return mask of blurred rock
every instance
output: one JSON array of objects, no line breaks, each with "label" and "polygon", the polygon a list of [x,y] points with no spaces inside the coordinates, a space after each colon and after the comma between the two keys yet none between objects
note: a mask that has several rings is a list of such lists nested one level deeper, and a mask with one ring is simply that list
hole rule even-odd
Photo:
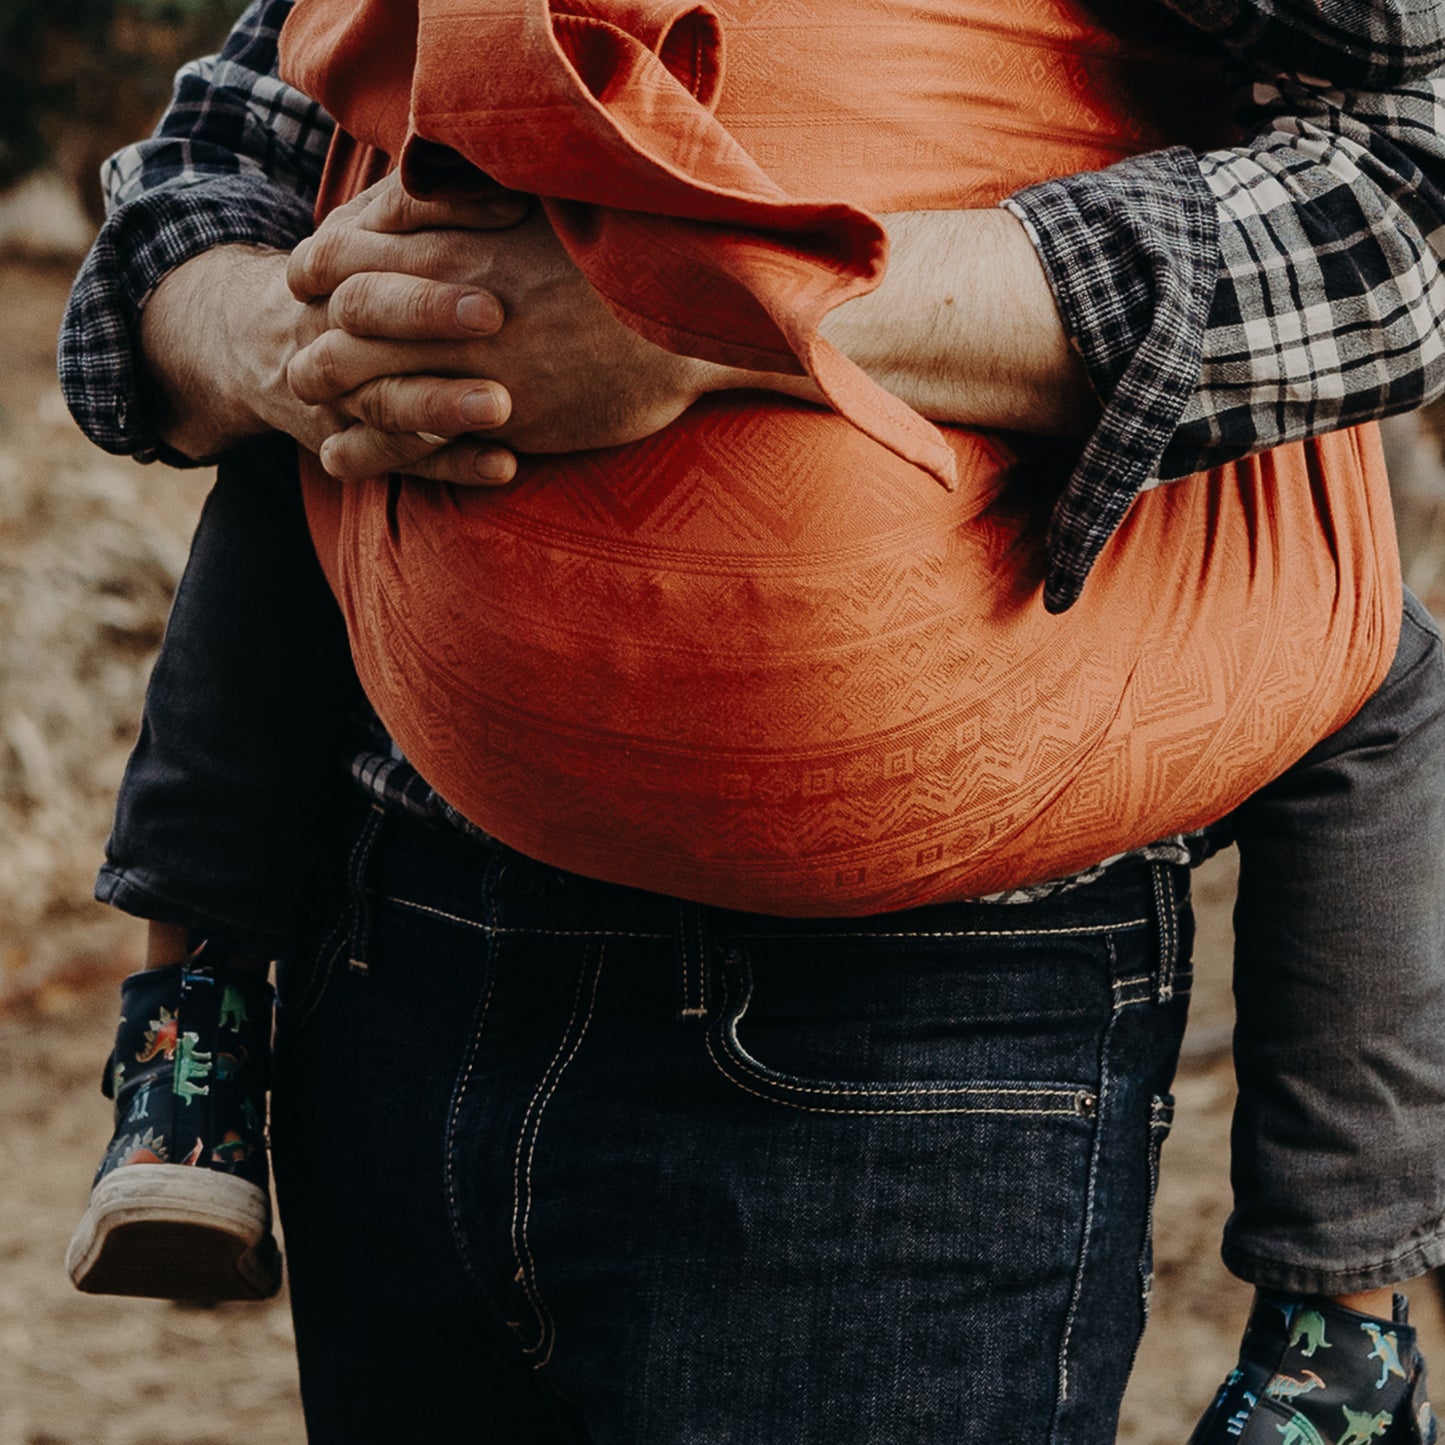
[{"label": "blurred rock", "polygon": [[54,266],[0,262],[12,347],[0,381],[0,828],[0,1006],[78,957],[118,958],[138,943],[136,925],[89,901],[115,794],[139,715],[146,681],[207,483],[207,473],[180,473],[106,456],[87,443],[70,420],[53,376],[54,341],[69,278]]},{"label": "blurred rock", "polygon": [[1395,510],[1403,574],[1405,582],[1437,617],[1445,614],[1445,459],[1442,455],[1438,414],[1428,411],[1389,418],[1381,427]]},{"label": "blurred rock", "polygon": [[32,175],[0,195],[0,255],[34,261],[77,261],[84,255],[94,236],[94,227],[81,204],[74,187],[55,173],[46,171]]}]

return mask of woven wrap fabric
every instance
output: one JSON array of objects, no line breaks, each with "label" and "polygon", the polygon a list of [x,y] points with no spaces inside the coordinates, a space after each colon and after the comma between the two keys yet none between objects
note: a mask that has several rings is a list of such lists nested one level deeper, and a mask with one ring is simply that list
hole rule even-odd
[{"label": "woven wrap fabric", "polygon": [[758,393],[708,397],[657,436],[622,448],[523,460],[516,484],[475,491],[400,478],[341,488],[303,455],[308,515],[370,698],[410,760],[461,813],[522,852],[575,872],[727,906],[798,915],[862,914],[969,896],[1067,874],[1124,849],[1218,818],[1350,717],[1385,675],[1396,644],[1402,595],[1383,462],[1370,428],[1283,448],[1142,496],[1100,558],[1078,605],[1060,617],[1042,608],[1042,520],[1062,466],[967,429],[933,427],[889,396],[816,335],[826,311],[877,284],[887,249],[874,213],[987,205],[1021,185],[1185,138],[1213,123],[1213,63],[1174,34],[1125,33],[1076,0],[716,0],[707,7],[631,0],[299,0],[282,39],[286,75],[339,119],[322,210],[399,164],[409,186],[434,185],[440,157],[541,196],[561,241],[617,315],[660,345],[724,362],[813,374],[833,411]]}]

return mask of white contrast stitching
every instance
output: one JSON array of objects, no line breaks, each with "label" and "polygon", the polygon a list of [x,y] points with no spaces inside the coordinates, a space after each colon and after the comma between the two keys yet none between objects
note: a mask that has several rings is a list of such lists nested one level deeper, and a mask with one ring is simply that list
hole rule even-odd
[{"label": "white contrast stitching", "polygon": [[348,967],[360,973],[366,973],[370,967],[367,961],[354,956],[359,944],[362,951],[369,951],[370,934],[369,917],[365,902],[365,886],[358,874],[368,861],[370,848],[385,816],[383,807],[373,802],[370,806],[370,816],[360,832],[348,858],[347,883],[350,897],[355,900],[352,909],[354,916],[353,934],[362,933],[360,938],[353,936],[347,940],[353,945],[348,951]]},{"label": "white contrast stitching", "polygon": [[552,930],[501,926],[457,915],[426,904],[389,895],[377,894],[379,901],[447,920],[480,932],[495,936],[620,939],[654,941],[667,939],[670,935],[663,933],[610,930]]},{"label": "white contrast stitching", "polygon": [[[883,1098],[983,1096],[989,1098],[1023,1097],[1032,1099],[1067,1098],[1072,1106],[1067,1109],[1057,1106],[1035,1109],[994,1109],[978,1106],[964,1106],[890,1110],[811,1107],[780,1098],[779,1103],[808,1112],[868,1114],[942,1114],[951,1113],[1056,1115],[1079,1112],[1077,1101],[1084,1086],[942,1085],[906,1084],[857,1087],[813,1085],[791,1082],[772,1076],[744,1050],[737,1036],[737,1026],[747,1012],[747,999],[716,1031],[730,1061],[741,1071],[769,1089],[784,1093],[843,1098]],[[708,1049],[717,1068],[737,1087],[754,1094],[721,1064],[709,1030]],[[772,1095],[755,1094],[766,1099]]]},{"label": "white contrast stitching", "polygon": [[1022,1117],[1031,1116],[1059,1118],[1064,1117],[1083,1117],[1078,1111],[1055,1108],[1040,1109],[949,1106],[933,1108],[864,1109],[807,1105],[759,1091],[740,1081],[724,1067],[714,1050],[710,1034],[705,1041],[715,1066],[734,1087],[747,1094],[797,1111],[819,1114],[888,1117],[927,1115],[962,1115]]},{"label": "white contrast stitching", "polygon": [[[1137,918],[1108,924],[1059,928],[916,931],[843,932],[823,933],[809,931],[728,933],[726,937],[747,940],[797,939],[827,941],[857,939],[944,940],[970,938],[1018,938],[1104,935],[1148,926],[1152,919]],[[561,930],[500,926],[454,914],[427,904],[378,893],[378,900],[448,920],[469,928],[499,935],[575,938],[623,939],[659,941],[673,936],[662,932],[591,929]]]},{"label": "white contrast stitching", "polygon": [[706,960],[701,907],[693,906],[692,917],[696,937],[697,983],[696,1002],[689,996],[688,1003],[689,1016],[705,1017],[707,1012],[706,1003]]},{"label": "white contrast stitching", "polygon": [[[573,1010],[557,1050],[527,1108],[519,1138],[514,1173],[514,1208],[512,1226],[514,1254],[521,1282],[538,1320],[539,1336],[535,1345],[523,1346],[525,1354],[534,1355],[546,1348],[542,1358],[533,1361],[533,1369],[541,1369],[549,1362],[555,1340],[555,1324],[535,1280],[535,1265],[527,1235],[532,1199],[532,1170],[542,1114],[555,1092],[587,1033],[594,1012],[603,960],[603,949],[600,945],[595,965],[584,964],[580,972]],[[570,1038],[581,1008],[582,992],[589,972],[593,975],[587,1014],[574,1038]],[[523,1186],[521,1153],[530,1129],[525,1171],[526,1207],[522,1211],[521,1198]],[[570,1039],[571,1047],[566,1058],[558,1062]],[[546,1095],[538,1100],[545,1087]]]},{"label": "white contrast stitching", "polygon": [[[1116,1013],[1106,1028],[1100,1052],[1101,1066],[1087,1184],[1087,1198],[1075,1280],[1060,1345],[1058,1373],[1058,1391],[1049,1440],[1056,1439],[1062,1414],[1068,1399],[1069,1385],[1069,1354],[1073,1328],[1081,1302],[1092,1237],[1100,1157],[1110,1093],[1109,1044],[1118,1016]],[[1108,943],[1111,967],[1117,963],[1112,938]]]},{"label": "white contrast stitching", "polygon": [[1157,1002],[1168,1003],[1173,997],[1173,967],[1176,950],[1176,923],[1173,906],[1172,892],[1164,866],[1156,862],[1151,867],[1151,876],[1159,923],[1161,956],[1158,962],[1158,979]]},{"label": "white contrast stitching", "polygon": [[684,1016],[690,1016],[692,1008],[692,986],[691,982],[692,962],[690,941],[688,933],[689,903],[680,899],[677,904],[677,932],[682,962],[682,1003],[680,1013]]},{"label": "white contrast stitching", "polygon": [[824,933],[810,931],[794,932],[760,932],[728,933],[726,937],[750,940],[762,940],[800,938],[807,941],[820,940],[859,939],[941,940],[969,938],[1020,938],[1106,935],[1148,926],[1152,920],[1148,918],[1137,918],[1108,924],[1054,928],[917,931],[842,932]]},{"label": "white contrast stitching", "polygon": [[726,1025],[721,1034],[721,1040],[730,1059],[745,1073],[767,1086],[792,1093],[833,1097],[884,1097],[985,1095],[990,1097],[1025,1096],[1036,1098],[1064,1097],[1075,1100],[1080,1086],[1020,1086],[899,1084],[858,1087],[811,1085],[788,1081],[770,1074],[744,1050],[736,1037],[735,1026],[743,1015],[739,1014]]},{"label": "white contrast stitching", "polygon": [[457,1195],[455,1158],[461,1111],[479,1055],[486,1021],[499,970],[498,947],[489,949],[489,977],[485,994],[473,1026],[471,1044],[464,1072],[453,1098],[447,1136],[446,1163],[447,1192],[450,1226],[465,1270],[474,1283],[485,1290],[487,1284],[473,1262],[470,1245],[461,1227]]}]

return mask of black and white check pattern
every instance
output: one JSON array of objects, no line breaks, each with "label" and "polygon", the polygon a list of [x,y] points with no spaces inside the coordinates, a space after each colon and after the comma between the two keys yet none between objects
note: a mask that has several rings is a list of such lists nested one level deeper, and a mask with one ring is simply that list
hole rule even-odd
[{"label": "black and white check pattern", "polygon": [[1405,58],[1390,90],[1342,90],[1308,78],[1278,75],[1241,82],[1238,108],[1253,128],[1239,146],[1198,156],[1178,149],[1146,155],[1100,172],[1045,182],[1005,202],[1027,226],[1047,270],[1063,318],[1106,405],[1051,519],[1046,603],[1060,611],[1078,597],[1092,562],[1139,491],[1274,445],[1413,408],[1445,390],[1445,73],[1410,77]]},{"label": "black and white check pattern", "polygon": [[[1258,66],[1308,63],[1336,85],[1278,73],[1245,82],[1239,99],[1252,131],[1238,147],[1197,156],[1178,147],[1030,188],[1005,202],[1033,237],[1064,318],[1106,407],[1057,506],[1051,529],[1047,604],[1059,611],[1076,599],[1097,554],[1141,489],[1292,439],[1413,407],[1445,390],[1445,73],[1445,5],[1407,0],[1323,6],[1312,0],[1167,0],[1172,9]],[[289,249],[306,232],[333,123],[276,74],[277,37],[292,0],[254,0],[219,54],[181,71],[172,105],[153,138],[121,151],[105,168],[111,216],[76,283],[59,347],[62,388],[82,428],[106,450],[149,457],[163,454],[147,423],[136,371],[134,337],[141,308],[162,277],[192,255],[226,241]]]},{"label": "black and white check pattern", "polygon": [[1314,73],[1331,77],[1338,84],[1385,89],[1445,65],[1445,11],[1436,0],[1161,0],[1186,22],[1221,41],[1232,53],[1249,59],[1254,65],[1282,71]]}]

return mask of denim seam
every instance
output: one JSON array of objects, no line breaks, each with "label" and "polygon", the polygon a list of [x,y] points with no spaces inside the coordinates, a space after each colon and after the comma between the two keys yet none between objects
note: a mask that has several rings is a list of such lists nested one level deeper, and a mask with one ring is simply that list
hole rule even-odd
[{"label": "denim seam", "polygon": [[678,920],[677,929],[678,946],[681,954],[681,989],[682,995],[680,1013],[682,1017],[688,1016],[691,1002],[690,953],[687,925],[688,904],[683,900],[678,900],[676,907]]},{"label": "denim seam", "polygon": [[304,1027],[317,1010],[328,989],[344,944],[344,925],[350,908],[333,922],[316,954],[326,962],[315,970],[297,1005],[297,1012],[288,1019],[288,1027],[293,1035]]},{"label": "denim seam", "polygon": [[702,907],[694,907],[693,914],[696,936],[697,995],[691,1016],[702,1018],[707,1017],[706,988],[706,957]]},{"label": "denim seam", "polygon": [[509,927],[468,918],[422,903],[385,894],[376,894],[379,901],[442,919],[496,937],[530,937],[587,938],[641,940],[662,940],[671,936],[663,933],[610,930],[555,930]]},{"label": "denim seam", "polygon": [[1154,1209],[1159,1184],[1162,1147],[1172,1128],[1174,1112],[1174,1100],[1170,1095],[1154,1095],[1151,1100],[1149,1132],[1149,1168],[1148,1213],[1139,1263],[1144,1321],[1148,1323],[1154,1278],[1152,1259]]},{"label": "denim seam", "polygon": [[[1090,1154],[1085,1210],[1073,1289],[1060,1343],[1055,1406],[1048,1441],[1056,1442],[1069,1392],[1069,1356],[1073,1329],[1083,1294],[1094,1227],[1096,1195],[1102,1145],[1108,1115],[1110,1089],[1109,1044],[1120,1015],[1117,1009],[1111,1016],[1100,1044],[1100,1076],[1093,1125],[1094,1134]],[[1107,943],[1112,973],[1117,956],[1111,937]]]},{"label": "denim seam", "polygon": [[354,922],[351,933],[348,966],[353,971],[364,974],[369,971],[370,907],[366,896],[365,873],[375,841],[385,815],[380,805],[373,803],[367,820],[359,834],[348,859],[347,876]]},{"label": "denim seam", "polygon": [[464,1070],[452,1097],[446,1144],[446,1190],[449,1220],[454,1241],[465,1272],[479,1290],[490,1297],[490,1291],[461,1226],[455,1164],[462,1107],[467,1096],[480,1053],[486,1024],[499,970],[497,952],[494,945],[489,951],[489,976],[485,993],[472,1025],[470,1046]]},{"label": "denim seam", "polygon": [[[512,1221],[513,1252],[520,1280],[537,1319],[539,1334],[536,1344],[522,1346],[527,1356],[542,1355],[531,1364],[537,1371],[550,1362],[556,1335],[555,1324],[537,1283],[535,1264],[527,1237],[532,1201],[532,1172],[542,1115],[588,1033],[595,1008],[606,947],[599,944],[595,961],[586,960],[581,968],[572,1012],[559,1045],[525,1111],[514,1166],[514,1207]],[[591,973],[591,987],[586,1016],[573,1034],[582,1006],[582,994]],[[523,1178],[522,1155],[524,1142],[526,1146],[525,1182],[526,1206],[522,1207]]]},{"label": "denim seam", "polygon": [[[852,932],[761,932],[727,933],[728,937],[744,940],[790,939],[800,937],[821,941],[848,940],[947,940],[969,938],[1030,938],[1035,937],[1092,936],[1122,932],[1148,926],[1150,918],[1136,918],[1115,922],[1059,928]],[[502,936],[620,939],[662,941],[673,936],[664,932],[597,929],[571,930],[502,926],[465,917],[420,902],[385,894],[377,894],[379,901],[438,917],[472,929]]]},{"label": "denim seam", "polygon": [[1173,981],[1175,960],[1177,956],[1177,928],[1173,892],[1166,865],[1156,862],[1151,865],[1151,875],[1160,935],[1159,946],[1157,1002],[1166,1003],[1172,999],[1174,991]]},{"label": "denim seam", "polygon": [[[697,1019],[706,1017],[706,1009],[703,997],[704,951],[701,907],[694,903],[678,900],[678,942],[681,954],[682,972],[681,984],[682,998],[679,1014],[681,1018]],[[694,991],[694,975],[699,980]]]},{"label": "denim seam", "polygon": [[[1067,1098],[1069,1107],[1003,1108],[958,1105],[929,1108],[849,1108],[802,1104],[782,1097],[774,1102],[805,1112],[866,1115],[932,1115],[953,1114],[1060,1117],[1085,1115],[1084,1096],[1091,1092],[1082,1086],[1052,1085],[1029,1086],[985,1085],[937,1086],[901,1084],[858,1087],[811,1085],[786,1081],[769,1074],[746,1053],[737,1037],[736,1028],[746,1012],[746,1003],[715,1030],[730,1063],[756,1082],[780,1093],[838,1098],[897,1099],[912,1097],[952,1097],[976,1095],[997,1099],[1012,1096],[1034,1099]],[[750,1088],[731,1074],[717,1054],[711,1029],[706,1043],[716,1068],[734,1086],[758,1098],[771,1099],[772,1095]]]},{"label": "denim seam", "polygon": [[745,940],[764,940],[801,938],[823,941],[848,940],[945,940],[975,938],[1036,938],[1109,935],[1148,926],[1152,920],[1146,917],[1093,925],[1051,928],[902,931],[804,932],[728,932],[727,937]]},{"label": "denim seam", "polygon": [[1112,987],[1112,1005],[1115,1010],[1148,1004],[1154,1001],[1155,976],[1150,974],[1114,980]]}]

